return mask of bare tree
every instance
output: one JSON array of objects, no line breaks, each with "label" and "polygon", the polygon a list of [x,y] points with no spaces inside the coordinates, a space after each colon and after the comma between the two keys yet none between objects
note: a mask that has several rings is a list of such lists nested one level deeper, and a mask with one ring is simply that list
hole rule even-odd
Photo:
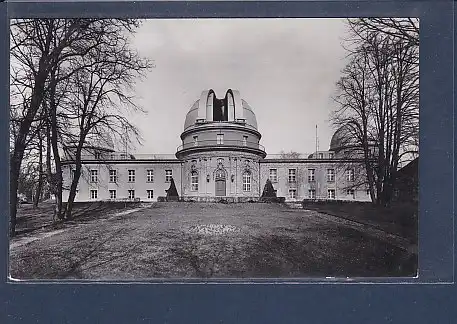
[{"label": "bare tree", "polygon": [[391,201],[393,189],[396,181],[396,172],[402,158],[411,153],[418,153],[417,141],[418,129],[419,97],[418,48],[407,37],[399,37],[389,29],[385,32],[374,30],[362,35],[360,26],[366,27],[364,19],[359,22],[350,19],[349,26],[352,30],[353,44],[358,44],[350,53],[350,61],[342,72],[342,76],[337,84],[338,93],[335,100],[339,106],[332,116],[333,124],[342,127],[347,131],[344,135],[351,144],[351,151],[357,151],[358,156],[363,156],[368,184],[372,201],[381,204],[387,204]]},{"label": "bare tree", "polygon": [[128,113],[144,113],[144,111],[134,103],[132,93],[135,82],[139,77],[143,76],[145,71],[152,67],[151,61],[141,57],[129,47],[129,40],[125,33],[112,34],[111,43],[97,47],[91,51],[91,55],[84,58],[80,63],[84,68],[79,69],[71,78],[72,85],[70,90],[67,94],[69,110],[67,114],[70,119],[74,121],[74,129],[73,136],[70,140],[76,144],[72,155],[75,165],[71,187],[65,213],[66,218],[71,219],[73,204],[75,199],[77,186],[81,175],[83,150],[88,144],[88,140],[95,138],[102,138],[107,134],[122,141],[140,140],[139,130],[128,120]]},{"label": "bare tree", "polygon": [[300,158],[300,153],[292,151],[288,152],[282,151],[280,153],[280,157],[284,159],[295,159]]},{"label": "bare tree", "polygon": [[[92,55],[92,49],[103,46],[110,47],[113,39],[118,33],[130,32],[139,25],[138,21],[127,19],[123,20],[117,19],[17,19],[12,21],[10,34],[11,42],[11,96],[13,121],[11,126],[12,138],[10,160],[10,237],[15,235],[18,181],[21,165],[30,135],[30,131],[50,85],[49,78],[51,73],[58,66],[65,67],[67,73],[60,76],[57,82],[70,77],[84,66],[80,65],[81,59]],[[89,60],[85,60],[89,65],[93,62]]]}]

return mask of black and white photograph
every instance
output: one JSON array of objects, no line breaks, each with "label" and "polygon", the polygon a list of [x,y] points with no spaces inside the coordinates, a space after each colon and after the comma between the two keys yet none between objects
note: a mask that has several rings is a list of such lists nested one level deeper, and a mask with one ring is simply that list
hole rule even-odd
[{"label": "black and white photograph", "polygon": [[176,19],[47,18],[10,19],[10,177],[9,279],[14,281],[49,280],[210,280],[368,278],[416,278],[418,273],[419,63],[419,18],[376,18]]}]

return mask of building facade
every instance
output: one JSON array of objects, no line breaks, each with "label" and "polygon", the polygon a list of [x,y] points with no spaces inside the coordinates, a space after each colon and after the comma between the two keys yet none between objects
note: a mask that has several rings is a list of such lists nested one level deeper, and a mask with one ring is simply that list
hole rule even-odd
[{"label": "building facade", "polygon": [[[267,155],[265,149],[260,143],[261,137],[254,112],[247,102],[241,98],[239,91],[229,89],[224,98],[218,99],[213,90],[203,91],[200,97],[191,107],[186,116],[183,131],[180,136],[182,141],[174,156],[162,155],[134,155],[115,151],[113,143],[108,140],[100,141],[87,147],[83,153],[83,168],[77,191],[75,201],[110,200],[123,200],[156,201],[160,196],[164,196],[172,178],[180,195],[184,200],[209,201],[224,199],[232,201],[254,201],[260,197],[267,179],[271,180],[279,198],[284,197],[289,201],[308,199],[332,199],[366,201],[370,200],[364,180],[362,159],[347,154],[350,144],[345,142],[344,129],[337,130],[332,139],[329,150],[306,155],[285,156],[281,155]],[[72,157],[74,152],[72,147],[66,147],[63,164],[64,192],[64,202],[68,199],[74,166]]]}]

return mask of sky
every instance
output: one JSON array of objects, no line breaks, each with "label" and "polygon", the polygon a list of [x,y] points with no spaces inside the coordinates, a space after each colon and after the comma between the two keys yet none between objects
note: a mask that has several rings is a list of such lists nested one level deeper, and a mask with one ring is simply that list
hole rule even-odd
[{"label": "sky", "polygon": [[141,154],[173,154],[181,143],[180,137],[186,114],[203,90],[214,89],[218,98],[223,98],[228,88],[239,90],[242,98],[248,102],[256,115],[259,130],[262,135],[261,143],[269,154],[293,151],[303,153],[312,153],[316,146],[315,125],[318,125],[319,150],[327,150],[334,130],[329,121],[329,114],[335,107],[332,97],[335,92],[335,85],[345,64],[345,51],[341,45],[346,32],[344,20],[338,19],[180,19],[176,20],[145,20],[133,38],[133,45],[141,55],[154,61],[155,66],[144,79],[136,84],[135,89],[137,104],[147,111],[147,115],[135,115],[130,120],[139,127],[143,137],[143,145],[136,147],[135,152]]}]

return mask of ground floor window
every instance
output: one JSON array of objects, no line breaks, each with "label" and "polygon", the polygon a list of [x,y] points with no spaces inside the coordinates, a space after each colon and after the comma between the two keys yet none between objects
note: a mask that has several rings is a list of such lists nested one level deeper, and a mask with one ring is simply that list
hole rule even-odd
[{"label": "ground floor window", "polygon": [[128,198],[130,199],[134,199],[135,197],[135,190],[128,190]]},{"label": "ground floor window", "polygon": [[147,198],[149,199],[153,199],[153,190],[147,190]]},{"label": "ground floor window", "polygon": [[109,193],[110,199],[116,199],[116,190],[109,190]]},{"label": "ground floor window", "polygon": [[347,191],[347,195],[351,197],[353,199],[355,199],[355,190],[353,189],[348,189]]},{"label": "ground floor window", "polygon": [[251,174],[248,172],[247,172],[243,174],[243,191],[251,191]]},{"label": "ground floor window", "polygon": [[328,198],[331,199],[335,199],[335,189],[328,189]]},{"label": "ground floor window", "polygon": [[198,172],[194,171],[191,174],[191,190],[194,191],[198,191]]},{"label": "ground floor window", "polygon": [[93,199],[97,199],[98,197],[98,190],[94,189],[96,190],[90,190],[90,198]]},{"label": "ground floor window", "polygon": [[289,189],[289,198],[294,199],[296,199],[296,189]]},{"label": "ground floor window", "polygon": [[308,198],[311,199],[315,199],[316,197],[316,191],[314,189],[310,189],[309,191],[308,189]]}]

